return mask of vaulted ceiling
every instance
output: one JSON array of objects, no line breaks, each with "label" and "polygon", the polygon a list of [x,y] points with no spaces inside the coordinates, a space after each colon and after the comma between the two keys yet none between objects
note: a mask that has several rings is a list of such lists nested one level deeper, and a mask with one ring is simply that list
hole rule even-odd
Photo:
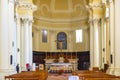
[{"label": "vaulted ceiling", "polygon": [[37,11],[34,12],[34,19],[37,24],[38,22],[38,21],[53,23],[60,23],[58,24],[65,23],[63,24],[67,23],[68,25],[68,23],[72,24],[71,23],[73,24],[77,22],[86,22],[88,19],[88,13],[85,7],[88,3],[88,0],[33,0],[34,3],[37,7]]}]

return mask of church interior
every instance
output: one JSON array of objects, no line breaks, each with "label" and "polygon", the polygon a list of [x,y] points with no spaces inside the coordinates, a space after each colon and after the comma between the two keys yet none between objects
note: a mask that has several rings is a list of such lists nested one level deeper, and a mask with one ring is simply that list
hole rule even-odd
[{"label": "church interior", "polygon": [[[119,18],[120,10],[120,0],[0,0],[0,80],[60,80],[56,78],[60,77],[63,80],[73,80],[72,77],[76,77],[76,80],[120,80],[120,37],[119,33],[120,27],[120,22]],[[52,79],[51,75],[56,75],[56,73],[60,75]],[[61,76],[62,72],[62,75],[67,75],[67,77]]]}]

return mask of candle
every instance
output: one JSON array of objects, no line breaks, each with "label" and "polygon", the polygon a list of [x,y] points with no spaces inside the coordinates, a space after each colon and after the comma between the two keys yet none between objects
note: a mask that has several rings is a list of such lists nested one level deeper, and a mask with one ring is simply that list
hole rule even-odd
[{"label": "candle", "polygon": [[71,53],[71,60],[72,58],[72,51]]},{"label": "candle", "polygon": [[52,58],[52,55],[50,51],[50,58]]},{"label": "candle", "polygon": [[46,60],[47,58],[47,50],[46,52]]},{"label": "candle", "polygon": [[66,59],[67,57],[67,51],[66,53]]},{"label": "candle", "polygon": [[77,50],[76,52],[76,60],[77,58]]}]

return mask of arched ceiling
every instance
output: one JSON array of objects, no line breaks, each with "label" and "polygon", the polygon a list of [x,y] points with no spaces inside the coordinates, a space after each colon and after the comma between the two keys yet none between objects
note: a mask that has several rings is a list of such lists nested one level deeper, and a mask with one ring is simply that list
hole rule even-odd
[{"label": "arched ceiling", "polygon": [[85,7],[88,3],[88,0],[33,0],[33,2],[37,7],[37,11],[34,12],[34,20],[37,21],[39,20],[40,21],[52,23],[73,23],[87,21],[88,19],[88,13]]}]

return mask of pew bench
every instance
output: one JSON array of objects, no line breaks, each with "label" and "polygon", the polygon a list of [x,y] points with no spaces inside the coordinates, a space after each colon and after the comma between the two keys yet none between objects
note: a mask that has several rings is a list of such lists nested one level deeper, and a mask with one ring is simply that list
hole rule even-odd
[{"label": "pew bench", "polygon": [[77,71],[77,76],[79,76],[79,79],[82,80],[120,80],[120,78],[114,75],[110,75],[103,72],[93,71],[79,71],[78,73]]},{"label": "pew bench", "polygon": [[24,71],[26,72],[22,72],[20,73],[7,76],[5,76],[5,80],[46,80],[48,76],[48,72],[46,71],[37,72],[35,71]]}]

